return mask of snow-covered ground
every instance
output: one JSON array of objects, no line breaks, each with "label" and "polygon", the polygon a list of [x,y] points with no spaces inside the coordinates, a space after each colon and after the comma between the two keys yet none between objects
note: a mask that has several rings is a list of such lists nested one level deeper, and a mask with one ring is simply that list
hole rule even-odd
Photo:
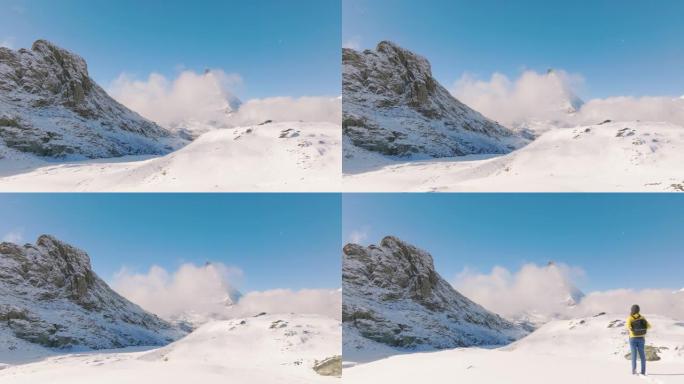
[{"label": "snow-covered ground", "polygon": [[615,122],[572,128],[556,128],[547,130],[531,143],[507,155],[484,158],[480,156],[405,162],[393,162],[380,156],[357,149],[344,163],[343,190],[351,192],[376,191],[478,191],[486,192],[519,191],[684,191],[684,127],[670,123],[629,121],[625,122]]},{"label": "snow-covered ground", "polygon": [[213,130],[202,135],[184,148],[161,157],[143,159],[134,157],[74,162],[57,164],[42,161],[6,148],[0,148],[0,191],[13,191],[17,192],[34,191],[48,192],[59,191],[217,191],[339,191],[341,187],[341,129],[339,125],[328,123],[283,122],[235,128]]},{"label": "snow-covered ground", "polygon": [[364,364],[345,362],[344,383],[360,384],[365,383],[413,383],[428,380],[433,383],[514,383],[528,384],[545,383],[636,383],[644,381],[654,383],[684,383],[684,322],[653,315],[647,317],[653,326],[647,338],[647,345],[658,347],[661,360],[648,362],[646,377],[631,375],[630,363],[625,357],[629,350],[624,322],[625,315],[605,315],[571,320],[556,320],[548,323],[528,336],[508,346],[496,349],[468,348],[398,355]]},{"label": "snow-covered ground", "polygon": [[184,338],[159,349],[129,352],[103,351],[88,353],[52,356],[40,361],[21,365],[0,365],[0,381],[4,384],[33,383],[73,384],[84,383],[145,383],[267,383],[339,383],[339,378],[320,375],[313,370],[314,363],[341,354],[341,337],[339,321],[315,315],[269,315],[211,322],[202,326]]}]

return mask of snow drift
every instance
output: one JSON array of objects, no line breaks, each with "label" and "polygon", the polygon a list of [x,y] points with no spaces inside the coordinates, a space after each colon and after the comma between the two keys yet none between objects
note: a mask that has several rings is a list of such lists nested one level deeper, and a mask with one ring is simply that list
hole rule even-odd
[{"label": "snow drift", "polygon": [[102,383],[109,384],[128,383],[137,384],[160,383],[178,384],[190,382],[215,383],[280,383],[284,384],[315,383],[337,383],[341,372],[339,360],[341,338],[339,321],[317,316],[260,314],[255,316],[207,323],[186,337],[164,347],[145,351],[108,351],[95,353],[64,355],[29,364],[10,366],[0,370],[0,381],[11,384],[45,382],[57,384]]},{"label": "snow drift", "polygon": [[185,147],[166,156],[144,160],[127,158],[115,162],[89,161],[52,165],[45,163],[37,163],[24,159],[19,160],[26,169],[20,174],[15,170],[0,179],[0,190],[7,191],[248,191],[339,191],[341,175],[340,126],[328,123],[283,122],[215,130],[207,132]]}]

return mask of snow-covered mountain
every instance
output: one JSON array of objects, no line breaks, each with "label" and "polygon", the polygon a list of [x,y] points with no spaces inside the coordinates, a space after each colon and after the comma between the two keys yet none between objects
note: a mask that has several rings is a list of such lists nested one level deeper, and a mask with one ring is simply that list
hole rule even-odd
[{"label": "snow-covered mountain", "polygon": [[579,382],[606,382],[637,383],[646,381],[656,383],[682,383],[680,374],[684,359],[684,326],[682,321],[656,315],[645,315],[653,325],[646,338],[647,354],[650,358],[647,367],[648,377],[631,376],[630,362],[625,358],[629,352],[627,331],[624,327],[627,314],[610,314],[600,313],[593,316],[568,320],[556,320],[546,324],[536,331],[514,343],[498,349],[464,348],[428,353],[419,353],[399,355],[344,369],[345,383],[359,384],[383,382],[410,384],[429,376],[434,383],[464,382],[471,383],[487,383],[539,384],[548,383],[573,384]]},{"label": "snow-covered mountain", "polygon": [[288,315],[264,314],[258,316],[206,323],[189,335],[165,347],[146,351],[109,351],[57,356],[35,363],[9,366],[0,370],[0,380],[3,384],[34,383],[47,382],[57,384],[101,383],[106,384],[130,383],[137,384],[161,383],[174,384],[185,384],[189,382],[208,383],[271,383],[290,384],[313,383],[339,383],[341,372],[340,348],[341,336],[339,321],[315,315]]},{"label": "snow-covered mountain", "polygon": [[351,175],[344,175],[344,191],[479,191],[503,192],[509,191],[684,191],[684,176],[681,171],[681,166],[684,162],[684,127],[669,123],[629,121],[625,122],[607,121],[594,125],[571,128],[550,129],[528,145],[507,155],[486,159],[451,159],[444,161],[399,162],[377,161],[377,170]]},{"label": "snow-covered mountain", "polygon": [[59,351],[118,348],[132,346],[164,345],[182,336],[184,332],[127,300],[112,290],[92,269],[88,254],[49,235],[41,235],[34,244],[18,245],[6,242],[0,244],[0,362],[5,363],[53,353]]},{"label": "snow-covered mountain", "polygon": [[[132,158],[118,159],[114,162],[94,161],[75,162],[57,165],[20,158],[16,163],[23,162],[25,168],[17,175],[17,169],[0,178],[0,191],[227,191],[339,191],[341,187],[341,157],[340,128],[339,124],[323,123],[283,122],[214,130],[207,132],[185,147],[165,156],[144,160]],[[0,176],[2,176],[2,162],[0,162]]]},{"label": "snow-covered mountain", "polygon": [[488,119],[457,100],[433,78],[428,60],[390,42],[384,41],[377,45],[377,49],[360,52],[351,49],[343,48],[343,126],[345,161],[353,162],[355,156],[362,156],[359,152],[368,151],[392,158],[417,159],[460,156],[471,154],[504,154],[526,143],[528,139]]},{"label": "snow-covered mountain", "polygon": [[242,101],[235,96],[226,92],[222,92],[222,97],[212,100],[212,104],[203,106],[203,110],[197,114],[204,117],[185,118],[171,121],[163,126],[182,137],[193,140],[207,132],[218,129],[234,128],[236,126],[231,121],[231,117],[236,113],[242,104]]},{"label": "snow-covered mountain", "polygon": [[73,159],[117,157],[126,155],[165,154],[187,142],[165,129],[135,113],[113,99],[89,76],[85,60],[79,56],[44,40],[37,40],[30,49],[13,50],[0,47],[0,146],[5,146],[11,150],[33,155],[46,159]]},{"label": "snow-covered mountain", "polygon": [[355,244],[347,244],[343,250],[343,309],[344,355],[346,360],[355,361],[362,360],[373,354],[387,354],[389,347],[401,350],[427,350],[479,345],[497,345],[506,344],[526,334],[525,330],[476,304],[458,292],[436,272],[431,255],[395,237],[389,236],[382,239],[381,244],[365,247]]},{"label": "snow-covered mountain", "polygon": [[[557,264],[551,261],[544,267],[546,273],[555,278],[555,280],[551,286],[540,286],[536,288],[541,291],[535,296],[537,302],[531,307],[512,314],[502,314],[502,315],[529,330],[533,330],[551,321],[561,319],[566,319],[573,316],[573,311],[579,305],[585,294],[567,278]],[[487,307],[487,303],[481,301],[481,304]]]}]

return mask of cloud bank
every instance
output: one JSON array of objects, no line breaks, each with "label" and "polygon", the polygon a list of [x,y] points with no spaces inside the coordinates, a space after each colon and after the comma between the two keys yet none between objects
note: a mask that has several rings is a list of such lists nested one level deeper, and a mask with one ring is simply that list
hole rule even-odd
[{"label": "cloud bank", "polygon": [[506,317],[516,317],[527,312],[543,313],[548,315],[562,313],[566,310],[571,301],[578,300],[581,296],[581,292],[576,288],[574,281],[583,277],[584,273],[581,269],[568,266],[564,264],[552,264],[545,266],[539,266],[535,264],[525,264],[516,272],[512,272],[503,267],[495,266],[489,274],[480,274],[467,268],[455,277],[453,285],[457,290],[472,300],[497,313]]},{"label": "cloud bank", "polygon": [[236,306],[232,307],[228,312],[230,316],[238,317],[249,316],[260,312],[275,313],[290,313],[313,314],[321,315],[335,319],[341,320],[341,311],[342,299],[340,290],[310,289],[305,289],[296,291],[285,289],[276,289],[272,290],[249,292],[240,299]]},{"label": "cloud bank", "polygon": [[638,120],[647,121],[664,121],[684,125],[684,99],[668,97],[613,97],[602,99],[593,99],[583,104],[575,95],[584,87],[584,79],[579,74],[572,74],[562,70],[556,70],[543,73],[528,70],[523,72],[517,79],[512,80],[500,73],[494,73],[489,80],[479,80],[467,74],[454,83],[450,91],[458,99],[488,117],[509,126],[523,126],[530,122],[549,121],[561,126],[570,126],[596,124],[605,120],[626,121]]},{"label": "cloud bank", "polygon": [[512,272],[502,267],[494,267],[490,273],[482,274],[466,269],[454,279],[452,286],[467,297],[488,309],[508,318],[516,318],[529,314],[536,314],[552,318],[569,318],[591,316],[601,312],[614,313],[627,313],[632,304],[640,304],[643,312],[668,316],[675,319],[684,319],[684,290],[676,291],[661,289],[646,289],[642,290],[620,289],[592,292],[579,299],[576,305],[568,305],[568,298],[585,275],[582,269],[561,264],[541,267],[534,264],[526,264],[517,271]]},{"label": "cloud bank", "polygon": [[152,266],[147,273],[139,274],[123,268],[113,277],[112,286],[118,293],[149,311],[167,319],[179,318],[191,314],[200,318],[228,318],[250,316],[263,312],[272,313],[290,313],[317,314],[337,319],[341,319],[341,292],[337,290],[324,290],[308,289],[296,291],[281,289],[249,292],[239,297],[236,289],[243,278],[243,272],[238,268],[230,267],[220,263],[213,263],[202,266],[187,263],[182,265],[174,272],[169,272],[160,266]]},{"label": "cloud bank", "polygon": [[512,81],[505,75],[495,72],[488,81],[479,80],[467,74],[463,75],[453,86],[451,92],[459,100],[490,118],[509,125],[516,125],[527,120],[531,117],[536,119],[547,120],[557,119],[570,110],[579,106],[573,90],[581,86],[584,81],[582,77],[560,70],[541,74],[534,71],[524,71],[518,79]]},{"label": "cloud bank", "polygon": [[236,74],[228,74],[220,70],[210,70],[201,74],[191,71],[182,71],[175,80],[169,80],[162,75],[155,73],[150,74],[146,80],[136,80],[129,75],[125,74],[120,75],[110,86],[108,91],[116,100],[145,117],[166,126],[185,120],[193,119],[203,121],[219,120],[225,118],[226,113],[237,107],[236,99],[230,90],[242,83],[240,76]]},{"label": "cloud bank", "polygon": [[160,266],[152,266],[146,274],[136,274],[123,267],[114,277],[112,287],[119,293],[128,299],[146,309],[164,318],[171,318],[184,312],[211,313],[231,302],[231,297],[235,295],[236,291],[233,281],[239,280],[242,276],[242,270],[219,263],[200,266],[188,263],[181,265],[175,272],[170,273]]},{"label": "cloud bank", "polygon": [[684,126],[684,98],[656,97],[642,97],[638,98],[630,97],[611,97],[611,98],[591,100],[584,105],[581,110],[581,115],[577,117],[579,122],[585,124],[594,124],[605,119],[610,119],[618,121],[638,120],[647,121],[664,121]]},{"label": "cloud bank", "polygon": [[193,71],[182,71],[175,79],[170,80],[162,75],[154,73],[144,80],[137,80],[127,74],[123,74],[110,84],[108,91],[116,100],[145,117],[169,128],[190,128],[197,122],[223,127],[257,124],[266,120],[283,121],[321,121],[339,124],[341,120],[341,97],[277,97],[249,100],[242,104],[235,95],[235,89],[242,86],[242,78],[236,74],[228,74],[220,70],[210,70],[200,74]]},{"label": "cloud bank", "polygon": [[631,290],[632,289],[618,289],[606,291],[589,293],[581,302],[581,310],[583,314],[588,315],[598,313],[602,311],[610,313],[625,313],[632,304],[639,304],[644,314],[651,313],[659,314],[671,317],[679,320],[684,319],[684,291],[673,292],[669,290],[659,289]]},{"label": "cloud bank", "polygon": [[329,122],[335,124],[340,124],[342,114],[341,97],[302,97],[298,98],[284,97],[271,97],[273,98],[255,99],[249,100],[240,106],[236,114],[235,114],[228,119],[229,124],[236,126],[255,124],[262,122],[268,119],[276,121],[297,121],[322,122]]}]

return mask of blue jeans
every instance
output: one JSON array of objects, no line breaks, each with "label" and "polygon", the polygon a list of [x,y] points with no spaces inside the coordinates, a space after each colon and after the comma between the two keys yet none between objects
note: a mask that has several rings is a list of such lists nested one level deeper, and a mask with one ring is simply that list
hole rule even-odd
[{"label": "blue jeans", "polygon": [[641,361],[641,374],[645,374],[646,370],[645,345],[645,337],[633,337],[629,339],[631,354],[631,359],[632,373],[636,372],[636,368],[637,352]]}]

